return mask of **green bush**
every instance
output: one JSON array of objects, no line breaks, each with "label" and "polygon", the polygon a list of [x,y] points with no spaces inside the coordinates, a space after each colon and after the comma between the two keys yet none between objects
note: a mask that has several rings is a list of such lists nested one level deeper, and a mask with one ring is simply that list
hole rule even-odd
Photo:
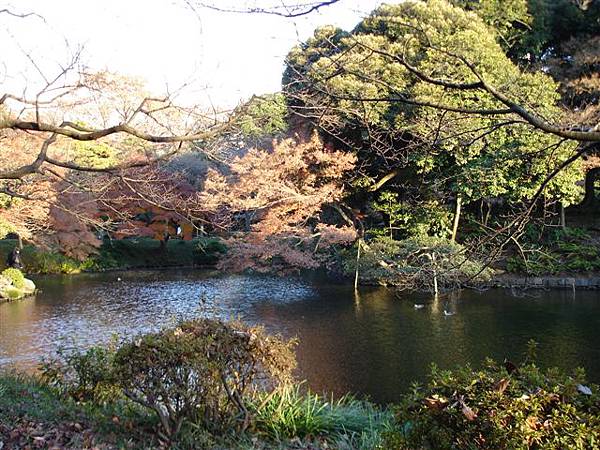
[{"label": "green bush", "polygon": [[198,238],[193,241],[194,247],[193,263],[197,265],[211,265],[216,263],[222,254],[226,253],[227,249],[226,245],[218,238],[210,238]]},{"label": "green bush", "polygon": [[4,289],[2,293],[4,295],[10,300],[15,300],[19,299],[24,296],[23,295],[23,291],[17,288],[13,287],[9,287],[5,289]]},{"label": "green bush", "polygon": [[53,274],[62,273],[66,274],[77,273],[81,271],[81,263],[58,252],[45,251],[39,248],[29,245],[23,247],[22,255],[23,263],[28,272],[47,274]]},{"label": "green bush", "polygon": [[59,349],[56,356],[43,362],[40,367],[41,376],[43,381],[56,388],[62,393],[81,401],[92,401],[96,403],[109,403],[123,396],[114,376],[113,363],[116,350],[116,341],[113,341],[109,346],[95,346],[83,351],[73,350],[68,350],[64,348]]},{"label": "green bush", "polygon": [[19,269],[13,268],[8,268],[2,271],[1,275],[10,280],[12,285],[13,286],[18,289],[23,289],[25,286],[25,278],[23,274]]},{"label": "green bush", "polygon": [[187,420],[213,432],[219,432],[229,429],[243,429],[250,423],[249,407],[254,396],[261,392],[268,392],[291,379],[291,372],[296,365],[291,343],[267,335],[262,328],[245,326],[237,322],[225,323],[215,320],[201,319],[182,323],[176,328],[142,336],[122,346],[115,355],[115,375],[126,396],[133,401],[153,411],[160,420],[163,438],[170,442]]},{"label": "green bush", "polygon": [[400,200],[399,194],[391,191],[384,191],[379,194],[377,201],[372,202],[370,206],[375,210],[384,214],[389,228],[374,229],[370,230],[373,234],[380,236],[386,235],[393,238],[402,239],[417,236],[449,237],[451,233],[452,221],[452,214],[447,207],[434,200],[430,200],[419,203],[404,202]]},{"label": "green bush", "polygon": [[[359,279],[366,283],[401,286],[405,288],[421,290],[432,290],[435,275],[440,289],[454,287],[468,281],[490,281],[494,271],[475,260],[467,257],[463,246],[447,239],[427,236],[422,236],[399,241],[384,237],[377,237],[361,244],[362,255],[359,261]],[[353,275],[356,269],[356,248],[351,252],[346,252],[344,260],[344,272],[349,276]]]},{"label": "green bush", "polygon": [[531,362],[527,362],[516,370],[510,365],[503,366],[489,359],[481,370],[475,370],[467,366],[453,371],[444,371],[433,367],[430,380],[426,386],[414,386],[412,391],[396,410],[396,418],[399,424],[398,431],[388,433],[384,448],[395,449],[421,448],[444,449],[592,449],[600,447],[600,404],[599,387],[587,384],[582,369],[577,369],[571,376],[554,369],[543,371]]},{"label": "green bush", "polygon": [[507,270],[511,272],[520,272],[532,275],[556,274],[563,272],[583,272],[600,270],[600,244],[583,230],[575,228],[541,230],[531,225],[527,231],[523,242],[517,255],[507,258]]}]

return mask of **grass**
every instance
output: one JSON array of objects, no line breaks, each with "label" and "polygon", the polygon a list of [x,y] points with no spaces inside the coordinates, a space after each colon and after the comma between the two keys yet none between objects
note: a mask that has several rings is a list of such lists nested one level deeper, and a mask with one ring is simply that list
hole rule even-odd
[{"label": "grass", "polygon": [[256,431],[275,441],[297,438],[303,438],[319,436],[335,448],[362,449],[376,449],[382,440],[381,433],[389,427],[393,419],[390,412],[379,409],[370,403],[347,396],[334,400],[309,392],[303,393],[301,385],[295,384],[258,399],[253,412],[256,416]]},{"label": "grass", "polygon": [[59,448],[72,449],[95,448],[101,449],[126,448],[156,448],[156,441],[151,431],[154,426],[153,419],[130,405],[117,403],[110,405],[82,404],[61,395],[55,390],[34,377],[13,372],[0,374],[0,440],[9,448]]},{"label": "grass", "polygon": [[[78,402],[33,376],[9,372],[0,373],[0,441],[8,448],[23,448],[100,449],[156,449],[161,447],[155,436],[156,419],[125,399],[111,403]],[[231,433],[219,436],[212,435],[198,425],[187,423],[170,448],[177,450],[200,449],[259,450],[321,449],[362,450],[381,448],[381,434],[392,421],[392,414],[373,405],[348,397],[333,401],[311,393],[303,393],[298,385],[275,394],[258,399],[252,412],[255,418],[248,430],[242,433]]]},{"label": "grass", "polygon": [[[220,254],[225,251],[225,247],[217,238],[199,238],[189,241],[173,239],[168,242],[164,250],[160,248],[160,242],[149,238],[138,238],[121,240],[105,241],[100,248],[98,254],[91,256],[84,261],[78,261],[56,252],[45,251],[32,245],[25,245],[21,254],[26,273],[76,273],[84,271],[101,271],[117,269],[206,266],[215,264]],[[0,270],[5,267],[7,256],[17,244],[17,240],[0,240]]]}]

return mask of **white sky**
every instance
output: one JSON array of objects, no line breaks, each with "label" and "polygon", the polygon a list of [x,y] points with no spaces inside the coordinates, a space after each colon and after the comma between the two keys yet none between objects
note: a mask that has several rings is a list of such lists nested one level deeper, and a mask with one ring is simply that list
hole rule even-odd
[{"label": "white sky", "polygon": [[[46,73],[55,73],[59,64],[64,64],[71,48],[84,45],[84,62],[91,67],[144,78],[157,94],[165,91],[166,84],[172,89],[191,81],[194,87],[185,92],[188,99],[195,97],[205,102],[208,96],[218,106],[232,106],[254,94],[279,91],[284,57],[293,45],[308,38],[318,25],[333,24],[350,30],[364,16],[380,4],[382,0],[344,0],[300,18],[292,19],[266,15],[222,13],[198,8],[198,17],[180,0],[14,0],[5,2],[0,0],[0,9],[8,7],[15,12],[35,12],[45,17],[45,22],[34,17],[22,19],[0,14],[0,84],[0,93],[8,89],[19,94],[35,75],[35,70],[23,53],[30,53]],[[213,4],[220,5],[224,0],[213,0]]]}]

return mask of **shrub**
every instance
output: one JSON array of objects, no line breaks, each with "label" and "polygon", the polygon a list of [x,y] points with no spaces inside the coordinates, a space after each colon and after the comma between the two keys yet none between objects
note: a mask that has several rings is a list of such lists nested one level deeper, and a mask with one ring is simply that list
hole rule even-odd
[{"label": "shrub", "polygon": [[[359,261],[359,277],[363,282],[370,283],[401,286],[405,288],[425,290],[432,290],[435,276],[440,288],[457,286],[472,279],[476,281],[489,281],[494,272],[490,269],[485,268],[482,264],[466,255],[463,246],[444,238],[422,236],[399,241],[386,237],[377,237],[361,244],[362,255]],[[346,253],[344,269],[347,275],[353,275],[356,268],[356,250]]]},{"label": "shrub", "polygon": [[116,348],[116,339],[111,344],[105,347],[101,346],[95,346],[82,351],[60,348],[54,358],[44,361],[40,368],[43,381],[59,389],[60,392],[81,401],[93,401],[97,403],[107,403],[123,396],[114,376],[113,365]]},{"label": "shrub", "polygon": [[163,437],[169,441],[178,433],[185,420],[192,421],[211,431],[221,431],[231,427],[241,429],[247,426],[250,419],[248,411],[251,400],[256,393],[269,391],[291,379],[291,372],[295,366],[295,358],[292,350],[293,342],[286,342],[276,337],[267,336],[262,328],[245,326],[237,322],[225,323],[209,319],[200,319],[181,323],[177,328],[142,336],[122,346],[117,352],[115,358],[115,374],[127,397],[156,413],[160,421]]},{"label": "shrub", "polygon": [[528,449],[533,448],[556,449],[591,449],[600,446],[600,398],[597,385],[586,385],[584,372],[578,368],[571,376],[554,369],[543,371],[530,361],[515,370],[509,363],[505,367],[489,359],[481,370],[474,370],[467,366],[454,371],[443,371],[433,367],[430,381],[425,387],[415,386],[395,412],[401,430],[388,434],[385,448],[488,449]]},{"label": "shrub", "polygon": [[221,255],[227,253],[227,247],[220,239],[216,238],[207,237],[205,238],[198,238],[193,241],[194,246],[193,263],[197,265],[210,265],[216,263]]},{"label": "shrub", "polygon": [[600,249],[599,242],[584,230],[577,228],[541,228],[535,225],[528,225],[517,254],[507,258],[507,270],[511,272],[521,272],[532,275],[557,274],[563,272],[580,272],[600,270]]},{"label": "shrub", "polygon": [[46,274],[52,274],[63,273],[67,274],[80,272],[81,268],[81,263],[58,252],[45,251],[30,245],[26,245],[23,249],[22,255],[24,264],[27,270],[31,272]]},{"label": "shrub", "polygon": [[13,286],[18,289],[23,289],[25,286],[25,278],[23,274],[19,269],[13,268],[8,268],[2,271],[1,275],[10,280]]},{"label": "shrub", "polygon": [[6,297],[9,300],[15,300],[19,299],[23,297],[23,293],[20,289],[13,287],[7,287],[9,288],[5,288],[2,292],[2,295]]}]

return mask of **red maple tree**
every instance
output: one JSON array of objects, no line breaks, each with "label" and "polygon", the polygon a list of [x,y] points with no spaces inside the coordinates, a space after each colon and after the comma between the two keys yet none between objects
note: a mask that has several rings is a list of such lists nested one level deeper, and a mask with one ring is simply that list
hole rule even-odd
[{"label": "red maple tree", "polygon": [[310,140],[303,142],[288,139],[275,143],[271,152],[255,149],[251,150],[244,156],[235,158],[229,167],[229,173],[222,173],[212,169],[208,171],[204,189],[199,198],[203,206],[213,212],[211,218],[220,228],[229,230],[227,257],[221,261],[221,266],[230,270],[238,271],[250,268],[257,271],[285,271],[290,269],[315,268],[324,262],[326,251],[331,245],[348,243],[355,239],[357,232],[350,226],[338,227],[321,223],[320,214],[325,205],[334,203],[344,198],[343,175],[354,167],[356,158],[352,154],[326,149],[315,133]]}]

